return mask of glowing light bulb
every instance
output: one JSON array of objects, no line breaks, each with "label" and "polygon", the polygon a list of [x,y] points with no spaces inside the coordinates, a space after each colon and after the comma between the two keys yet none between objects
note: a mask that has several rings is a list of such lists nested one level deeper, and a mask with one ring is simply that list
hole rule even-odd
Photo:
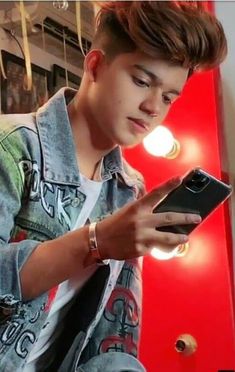
[{"label": "glowing light bulb", "polygon": [[157,128],[147,136],[145,138],[143,141],[143,144],[146,150],[147,151],[151,154],[155,156],[160,156],[165,157],[174,158],[178,155],[180,147],[178,141],[176,141],[172,134],[170,130],[164,126],[160,125]]},{"label": "glowing light bulb", "polygon": [[187,253],[189,248],[189,244],[188,242],[180,245],[170,251],[166,251],[162,250],[161,249],[156,247],[152,249],[151,254],[153,257],[159,260],[167,260],[171,259],[175,257],[184,257]]},{"label": "glowing light bulb", "polygon": [[152,249],[151,254],[153,257],[159,260],[168,260],[172,258],[176,257],[178,251],[178,247],[177,247],[172,250],[168,252],[169,251],[164,251],[156,247]]},{"label": "glowing light bulb", "polygon": [[62,10],[66,11],[67,10],[69,5],[67,0],[62,1],[60,0],[56,0],[54,1],[53,2],[53,6],[55,9]]}]

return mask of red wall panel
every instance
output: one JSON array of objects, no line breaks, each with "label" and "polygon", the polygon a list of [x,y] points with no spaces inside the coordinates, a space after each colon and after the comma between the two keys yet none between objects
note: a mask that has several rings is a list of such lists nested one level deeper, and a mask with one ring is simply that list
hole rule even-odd
[{"label": "red wall panel", "polygon": [[[233,310],[230,269],[228,252],[231,242],[228,238],[230,234],[230,226],[225,224],[225,207],[221,206],[199,227],[192,234],[190,238],[190,247],[186,256],[165,261],[159,261],[151,257],[145,258],[143,274],[144,284],[143,319],[141,346],[141,359],[149,372],[217,372],[221,370],[235,370],[235,340]],[[176,174],[184,174],[188,169],[199,165],[216,176],[221,178],[221,166],[219,142],[219,136],[221,123],[218,119],[216,103],[217,95],[217,76],[213,71],[193,76],[188,82],[181,99],[175,104],[174,109],[168,116],[164,124],[170,129],[181,144],[181,151],[179,156],[173,160],[155,157],[147,153],[142,144],[125,152],[126,158],[132,165],[141,171],[145,178],[148,190]],[[177,337],[183,333],[191,334],[197,340],[198,348],[192,356],[185,356],[176,352],[174,346]]]}]

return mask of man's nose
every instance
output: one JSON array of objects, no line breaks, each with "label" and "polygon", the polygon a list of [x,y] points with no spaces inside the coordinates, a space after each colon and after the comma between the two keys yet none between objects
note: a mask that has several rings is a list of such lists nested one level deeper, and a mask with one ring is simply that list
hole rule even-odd
[{"label": "man's nose", "polygon": [[156,117],[160,116],[161,112],[162,98],[162,94],[159,92],[157,92],[157,93],[149,95],[141,104],[140,107],[140,109],[152,117]]}]

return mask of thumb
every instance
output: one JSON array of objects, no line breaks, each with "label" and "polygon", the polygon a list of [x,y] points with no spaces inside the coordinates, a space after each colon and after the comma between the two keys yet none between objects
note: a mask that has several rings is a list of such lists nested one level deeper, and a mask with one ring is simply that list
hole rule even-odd
[{"label": "thumb", "polygon": [[180,185],[182,181],[181,177],[175,177],[171,179],[170,179],[152,190],[141,198],[139,200],[140,203],[147,208],[152,210],[166,195]]}]

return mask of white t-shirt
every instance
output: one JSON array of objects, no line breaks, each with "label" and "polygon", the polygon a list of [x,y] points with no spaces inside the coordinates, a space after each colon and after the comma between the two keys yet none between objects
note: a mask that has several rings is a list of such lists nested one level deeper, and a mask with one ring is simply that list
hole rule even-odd
[{"label": "white t-shirt", "polygon": [[[78,292],[97,269],[97,265],[93,265],[81,270],[80,269],[74,280],[70,279],[65,281],[59,285],[55,298],[53,302],[46,321],[39,335],[38,339],[30,353],[25,367],[23,372],[36,372],[36,363],[40,357],[43,357],[43,355],[49,348],[62,331],[63,320],[71,305],[70,302],[74,295]],[[77,219],[76,223],[72,230],[74,230],[84,225],[89,217],[99,197],[102,185],[102,182],[95,181],[88,179],[84,176],[80,174],[81,186],[81,191],[86,195],[86,199]]]}]

